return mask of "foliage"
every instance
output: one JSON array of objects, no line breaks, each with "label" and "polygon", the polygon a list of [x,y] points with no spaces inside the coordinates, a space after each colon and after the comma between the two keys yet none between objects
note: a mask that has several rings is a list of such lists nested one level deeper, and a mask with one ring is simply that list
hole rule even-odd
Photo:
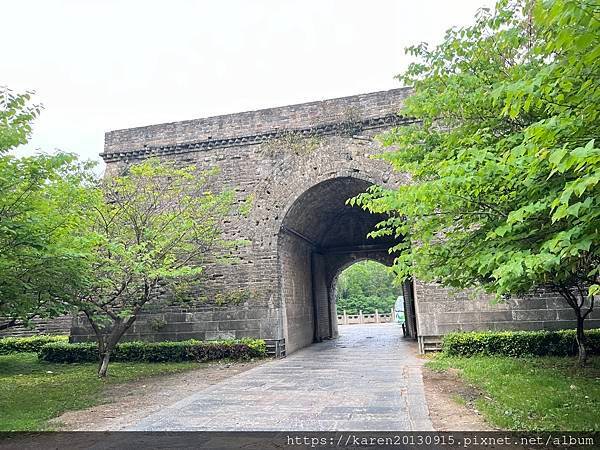
[{"label": "foliage", "polygon": [[[273,158],[279,156],[295,155],[300,157],[309,155],[317,150],[322,146],[323,138],[320,134],[320,129],[283,129],[261,144],[261,150],[264,155]],[[334,122],[326,125],[326,134],[344,137],[352,137],[363,130],[363,126],[360,111],[355,107],[349,107],[344,110],[335,118]]]},{"label": "foliage", "polygon": [[41,106],[29,104],[33,93],[34,92],[27,92],[20,94],[16,94],[6,87],[0,85],[0,155],[20,145],[27,143],[31,133],[31,124],[38,116],[41,110]]},{"label": "foliage", "polygon": [[301,156],[310,154],[319,148],[321,144],[321,138],[315,133],[304,133],[294,130],[285,130],[277,134],[276,138],[264,142],[261,146],[262,152],[269,157],[274,157],[280,155],[292,155]]},{"label": "foliage", "polygon": [[45,344],[52,343],[64,343],[68,342],[68,336],[60,335],[35,335],[37,336],[23,337],[6,337],[0,339],[0,355],[3,355],[15,353],[26,353],[30,352],[37,353]]},{"label": "foliage", "polygon": [[526,431],[597,431],[600,426],[600,385],[597,380],[600,375],[600,358],[592,357],[587,368],[574,367],[572,358],[549,357],[521,358],[490,356],[476,356],[468,358],[446,356],[442,355],[427,363],[427,367],[437,371],[444,371],[450,368],[459,369],[462,379],[483,392],[475,401],[475,406],[489,422],[502,429]]},{"label": "foliage", "polygon": [[[119,344],[114,348],[111,359],[115,361],[128,362],[161,362],[206,361],[224,359],[244,359],[266,356],[266,345],[264,340],[256,339],[242,339],[238,340],[210,341],[199,341],[195,340],[151,343],[143,342],[127,342]],[[97,344],[91,343],[72,344],[63,342],[55,342],[42,346],[39,352],[39,358],[44,361],[58,363],[73,363],[92,362],[98,360],[98,349]]]},{"label": "foliage", "polygon": [[367,260],[353,264],[340,274],[336,287],[336,302],[338,314],[345,310],[348,314],[358,314],[359,310],[365,313],[374,313],[376,309],[380,312],[387,312],[391,310],[399,294],[399,289],[393,285],[395,276],[389,268],[379,263]]},{"label": "foliage", "polygon": [[[89,164],[79,162],[73,155],[61,154],[17,158],[6,153],[15,147],[28,141],[32,122],[40,108],[29,104],[30,94],[15,95],[6,88],[0,97],[0,230],[0,317],[6,318],[0,329],[28,322],[35,317],[52,317],[76,308],[85,313],[97,337],[101,364],[99,374],[105,376],[111,351],[145,306],[165,292],[182,297],[189,293],[191,283],[196,282],[208,257],[217,262],[227,260],[229,248],[242,242],[228,242],[222,238],[222,221],[232,211],[234,192],[212,193],[207,186],[208,180],[217,173],[217,169],[201,172],[192,166],[182,168],[152,160],[130,166],[124,173],[100,182],[93,177]],[[252,204],[250,199],[240,205],[241,215],[247,214]]]},{"label": "foliage", "polygon": [[79,269],[82,259],[89,249],[90,241],[78,231],[86,228],[86,211],[92,200],[88,187],[91,177],[90,164],[79,162],[74,155],[59,153],[52,155],[38,155],[20,158],[7,153],[18,145],[26,143],[31,129],[31,122],[37,115],[39,107],[29,105],[30,94],[15,95],[5,88],[0,94],[0,193],[0,291],[0,329],[22,324],[27,325],[33,317],[56,317],[68,310],[67,302],[83,282],[83,274]]},{"label": "foliage", "polygon": [[32,353],[21,353],[0,357],[0,431],[29,431],[46,430],[52,428],[46,422],[66,411],[82,409],[105,402],[104,390],[108,387],[153,376],[174,373],[199,368],[196,362],[172,363],[116,363],[111,366],[111,376],[103,380],[97,377],[97,364],[52,364],[41,361]]},{"label": "foliage", "polygon": [[410,173],[414,183],[392,191],[377,187],[351,201],[371,211],[391,215],[372,235],[402,235],[408,237],[394,249],[401,252],[395,266],[401,277],[415,276],[423,280],[460,288],[479,286],[500,296],[520,294],[542,284],[558,291],[576,312],[580,358],[585,361],[583,322],[593,307],[594,295],[599,292],[600,232],[600,149],[597,144],[600,128],[600,5],[598,1],[548,0],[499,0],[495,11],[481,10],[473,26],[448,31],[442,44],[430,51],[425,44],[407,50],[419,59],[399,78],[415,90],[405,102],[401,114],[421,120],[421,124],[399,128],[382,137],[382,143],[395,148],[383,156],[399,171]]},{"label": "foliage", "polygon": [[[442,348],[444,353],[451,356],[496,355],[517,357],[522,356],[572,356],[577,354],[576,330],[562,330],[560,331],[508,331],[486,332],[459,332],[446,334],[443,339]],[[587,331],[588,349],[588,354],[600,355],[600,330],[596,329]]]},{"label": "foliage", "polygon": [[193,166],[180,168],[171,163],[164,163],[151,159],[142,163],[129,166],[123,174],[105,179],[98,191],[98,198],[92,213],[91,233],[94,238],[94,248],[83,269],[88,274],[86,286],[79,293],[74,303],[88,318],[97,338],[101,363],[98,375],[105,376],[112,350],[149,302],[157,300],[159,293],[168,291],[176,298],[189,298],[191,284],[197,281],[208,258],[219,259],[217,252],[222,252],[223,256],[220,260],[226,260],[227,249],[239,243],[224,241],[221,226],[225,216],[231,212],[234,196],[232,192],[212,193],[207,186],[209,179],[217,173],[217,169],[202,172]]},{"label": "foliage", "polygon": [[228,305],[239,305],[251,299],[253,294],[251,290],[245,289],[237,289],[235,290],[231,290],[220,292],[215,294],[214,301],[215,305],[219,306]]}]

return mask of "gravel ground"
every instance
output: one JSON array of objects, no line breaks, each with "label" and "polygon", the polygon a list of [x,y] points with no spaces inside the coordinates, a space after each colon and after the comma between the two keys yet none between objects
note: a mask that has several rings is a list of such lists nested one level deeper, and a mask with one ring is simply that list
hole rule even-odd
[{"label": "gravel ground", "polygon": [[436,431],[491,431],[496,430],[485,422],[481,414],[476,409],[473,402],[482,394],[462,381],[455,369],[439,373],[423,367],[422,371],[426,397],[433,426]]}]

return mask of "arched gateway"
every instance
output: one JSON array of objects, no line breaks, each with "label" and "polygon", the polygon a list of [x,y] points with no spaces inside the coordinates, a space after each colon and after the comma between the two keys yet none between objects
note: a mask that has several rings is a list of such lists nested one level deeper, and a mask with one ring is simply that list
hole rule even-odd
[{"label": "arched gateway", "polygon": [[[223,225],[228,237],[249,240],[249,245],[240,247],[236,264],[210,265],[197,290],[184,305],[170,303],[168,298],[159,299],[134,325],[126,339],[165,340],[263,337],[279,352],[285,347],[290,352],[319,340],[337,335],[333,289],[337,275],[353,261],[371,259],[390,265],[393,257],[388,252],[390,240],[365,238],[381,218],[346,205],[346,200],[374,184],[393,187],[409,181],[407,177],[393,172],[387,163],[371,156],[384,150],[372,138],[377,134],[410,121],[397,115],[408,89],[388,91],[243,113],[108,132],[103,156],[109,173],[118,173],[124,166],[152,156],[205,168],[220,166],[220,172],[213,187],[234,189],[240,202],[252,197],[252,208],[247,216],[233,216]],[[415,282],[403,286],[408,309],[417,319],[409,328],[414,337],[419,337],[421,351],[449,330],[491,328],[554,328],[571,325],[571,313],[558,298],[516,299],[504,304],[490,304],[488,297],[472,300],[464,293],[451,293],[434,285],[425,285]],[[85,318],[76,318],[72,328],[73,341],[82,341],[91,337]]]},{"label": "arched gateway", "polygon": [[338,274],[351,263],[367,258],[391,265],[393,258],[388,252],[392,239],[367,239],[367,235],[381,218],[345,204],[346,200],[364,191],[373,183],[346,173],[314,185],[300,195],[288,209],[282,221],[278,237],[278,253],[280,276],[279,292],[282,303],[284,335],[290,351],[309,344],[314,341],[337,336],[337,317],[335,305],[334,284]]}]

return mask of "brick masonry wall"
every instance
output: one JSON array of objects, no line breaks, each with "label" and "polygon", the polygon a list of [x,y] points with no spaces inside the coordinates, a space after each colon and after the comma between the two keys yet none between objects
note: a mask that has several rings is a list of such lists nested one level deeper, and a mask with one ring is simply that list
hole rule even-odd
[{"label": "brick masonry wall", "polygon": [[[352,121],[352,130],[317,129],[310,139],[316,145],[309,149],[289,143],[280,137],[258,142],[250,142],[199,150],[188,147],[159,149],[157,154],[164,160],[172,160],[182,165],[194,164],[201,170],[219,165],[220,173],[212,182],[212,189],[233,188],[240,203],[250,196],[255,200],[249,218],[231,217],[223,224],[226,236],[236,239],[248,239],[251,244],[238,250],[238,263],[231,265],[211,264],[185,306],[170,304],[167,298],[160,298],[156,306],[136,323],[126,339],[160,340],[165,339],[242,337],[252,335],[269,339],[285,338],[288,352],[312,342],[313,334],[310,266],[306,254],[311,252],[297,243],[285,247],[286,241],[281,230],[284,219],[302,196],[313,187],[329,181],[344,178],[360,181],[362,187],[375,183],[391,186],[406,181],[406,177],[394,173],[385,162],[371,159],[370,155],[382,151],[371,137],[390,126],[372,119],[394,115],[408,91],[401,89],[390,91],[247,113],[107,133],[105,154],[108,175],[118,173],[127,165],[149,156],[138,151],[140,147],[166,146],[186,142],[191,145],[210,136],[212,141],[273,131],[294,130]],[[327,204],[328,197],[345,209],[344,201],[359,192],[356,183],[343,183],[312,197],[313,214],[303,223],[301,214],[296,216],[293,225],[310,229],[337,213],[330,208],[328,217],[317,216],[319,204]],[[93,338],[84,318],[77,318],[72,329],[73,342]],[[217,306],[216,298],[232,296],[241,292],[245,295],[244,304]],[[341,223],[331,234],[338,235],[351,228]],[[324,285],[320,292],[325,292],[332,286]],[[323,305],[320,309],[323,315],[329,308]],[[330,322],[326,317],[318,322],[324,324]],[[329,330],[321,329],[323,335],[330,334]],[[323,231],[331,228],[320,224]]]},{"label": "brick masonry wall", "polygon": [[281,311],[283,316],[281,323],[283,336],[286,341],[286,351],[290,353],[313,342],[314,332],[313,322],[314,318],[314,312],[312,304],[312,283],[310,270],[311,264],[311,248],[308,244],[297,237],[286,234],[282,234],[280,242],[280,266],[281,274],[287,274],[279,279],[281,286],[280,290],[282,306]]},{"label": "brick masonry wall", "polygon": [[[211,189],[234,189],[238,203],[253,197],[253,207],[248,217],[232,216],[223,223],[225,236],[235,239],[247,239],[251,244],[239,249],[237,263],[228,265],[210,264],[185,304],[173,304],[165,293],[135,324],[125,339],[176,340],[189,338],[208,339],[251,336],[286,340],[287,351],[291,352],[312,342],[314,334],[313,295],[317,304],[319,337],[325,338],[337,336],[336,323],[329,329],[329,306],[339,272],[354,261],[371,258],[389,265],[390,255],[364,236],[378,219],[345,204],[346,200],[372,184],[394,187],[411,181],[408,176],[394,172],[388,164],[371,156],[384,151],[373,138],[387,129],[410,121],[395,115],[410,90],[396,90],[202,119],[115,131],[106,134],[104,157],[107,163],[107,175],[119,173],[125,166],[151,156],[174,161],[181,165],[195,164],[200,170],[218,166],[221,172],[211,183]],[[456,329],[556,327],[571,326],[565,309],[551,307],[555,301],[551,297],[537,298],[538,307],[516,301],[512,304],[490,305],[488,299],[468,300],[465,293],[453,294],[444,289],[417,283],[415,287],[418,333],[425,339]],[[73,322],[72,341],[81,341],[93,338],[85,319],[78,317]],[[222,300],[229,298],[243,299],[235,304]]]},{"label": "brick masonry wall", "polygon": [[20,337],[24,337],[42,334],[57,335],[67,335],[70,333],[72,318],[70,315],[66,315],[50,319],[34,319],[32,328],[21,326],[13,327],[6,330],[0,331],[0,338],[9,336]]},{"label": "brick masonry wall", "polygon": [[[441,336],[453,331],[498,330],[553,330],[575,328],[574,312],[558,294],[541,290],[522,297],[513,297],[503,301],[496,301],[493,295],[477,294],[471,291],[456,291],[433,284],[429,284],[416,281],[414,285],[418,328],[421,343],[438,342]],[[600,312],[594,311],[586,322],[587,327],[592,328],[600,327]]]},{"label": "brick masonry wall", "polygon": [[317,309],[317,318],[318,316],[317,328],[318,338],[320,339],[332,337],[333,332],[331,318],[329,311],[330,310],[329,287],[327,281],[327,269],[324,255],[315,252],[313,255],[313,278],[314,292]]},{"label": "brick masonry wall", "polygon": [[388,91],[378,92],[327,100],[232,114],[179,122],[168,123],[107,132],[105,136],[105,154],[116,153],[149,147],[156,147],[210,140],[217,141],[224,138],[241,138],[263,133],[268,133],[278,129],[293,129],[313,127],[347,120],[375,118],[398,112],[401,103],[410,91],[406,89],[395,89]]}]

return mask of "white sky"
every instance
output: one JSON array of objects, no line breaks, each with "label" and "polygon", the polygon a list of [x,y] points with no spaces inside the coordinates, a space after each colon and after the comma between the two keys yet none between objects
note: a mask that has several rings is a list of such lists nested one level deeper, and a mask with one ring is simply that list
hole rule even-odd
[{"label": "white sky", "polygon": [[493,0],[213,0],[209,1],[93,0],[14,0],[2,2],[2,57],[0,61],[0,84],[15,90],[35,90],[45,109],[36,123],[32,141],[24,149],[27,153],[38,149],[48,152],[58,149],[77,153],[88,159],[99,159],[105,131],[149,124],[176,121],[390,89],[400,85],[393,77],[404,69],[410,60],[403,52],[406,46],[421,42],[438,43],[448,27],[470,24],[476,11],[480,6],[493,6]]}]

